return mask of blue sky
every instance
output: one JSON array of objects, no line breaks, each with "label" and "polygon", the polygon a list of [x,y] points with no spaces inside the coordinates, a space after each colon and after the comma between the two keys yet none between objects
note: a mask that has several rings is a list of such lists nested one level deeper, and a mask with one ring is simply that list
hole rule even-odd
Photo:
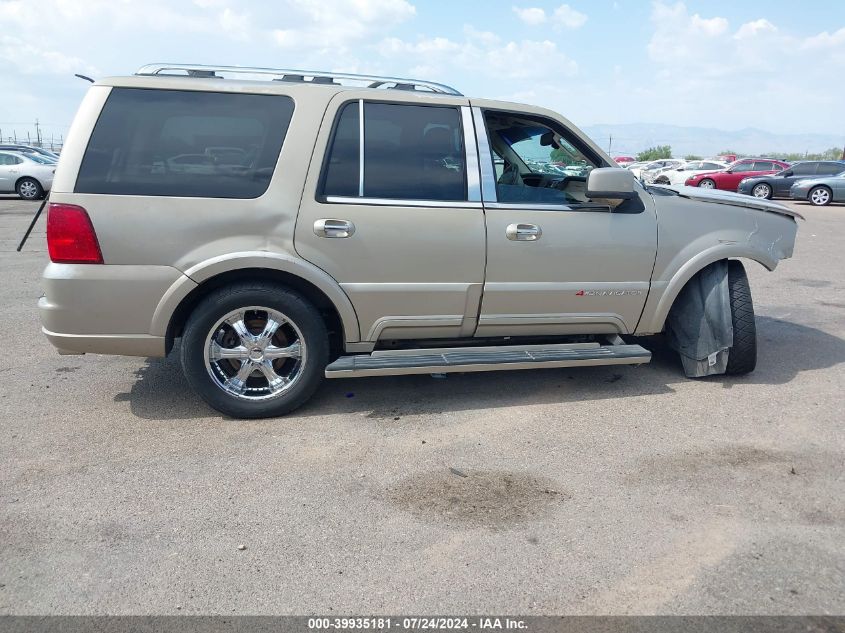
[{"label": "blue sky", "polygon": [[5,137],[14,129],[24,134],[38,117],[47,135],[65,133],[87,84],[71,77],[75,71],[97,76],[131,73],[145,63],[163,61],[323,69],[422,77],[453,85],[466,94],[534,103],[555,109],[580,125],[642,122],[731,129],[756,127],[781,133],[845,133],[845,1],[638,1],[632,0],[485,2],[426,0],[146,0],[0,0],[0,129]]}]

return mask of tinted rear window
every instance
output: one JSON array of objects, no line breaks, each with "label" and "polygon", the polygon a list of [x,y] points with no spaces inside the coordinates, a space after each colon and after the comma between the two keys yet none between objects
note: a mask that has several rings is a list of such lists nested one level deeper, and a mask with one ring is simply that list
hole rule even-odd
[{"label": "tinted rear window", "polygon": [[94,129],[79,170],[75,191],[80,193],[223,198],[254,198],[263,194],[269,185],[294,108],[293,101],[287,96],[115,88],[108,98]]}]

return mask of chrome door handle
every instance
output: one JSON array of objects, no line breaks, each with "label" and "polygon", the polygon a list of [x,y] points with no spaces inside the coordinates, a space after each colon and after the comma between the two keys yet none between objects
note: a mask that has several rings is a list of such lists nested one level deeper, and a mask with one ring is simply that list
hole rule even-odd
[{"label": "chrome door handle", "polygon": [[319,219],[314,222],[313,229],[315,234],[320,237],[331,238],[347,238],[351,236],[355,233],[355,227],[353,223],[347,220],[335,219]]},{"label": "chrome door handle", "polygon": [[518,241],[536,241],[541,237],[542,231],[539,226],[532,224],[523,224],[511,224],[506,227],[506,235],[509,240]]}]

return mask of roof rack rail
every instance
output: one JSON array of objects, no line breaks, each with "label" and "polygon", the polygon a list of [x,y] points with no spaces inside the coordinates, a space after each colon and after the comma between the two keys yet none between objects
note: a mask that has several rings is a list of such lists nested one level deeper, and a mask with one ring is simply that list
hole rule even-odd
[{"label": "roof rack rail", "polygon": [[380,88],[430,91],[435,93],[462,96],[460,92],[449,86],[429,81],[382,76],[287,69],[233,66],[221,66],[182,64],[168,64],[163,63],[145,65],[134,74],[149,76],[184,76],[206,78],[222,78],[221,74],[263,75],[269,77],[274,81],[291,81],[320,84],[335,83],[335,80],[367,83],[369,88]]}]

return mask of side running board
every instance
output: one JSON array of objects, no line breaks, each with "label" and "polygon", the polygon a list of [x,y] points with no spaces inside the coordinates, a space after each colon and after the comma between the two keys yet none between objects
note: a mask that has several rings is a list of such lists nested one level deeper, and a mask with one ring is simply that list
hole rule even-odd
[{"label": "side running board", "polygon": [[326,378],[339,378],[390,375],[488,371],[596,365],[633,364],[649,363],[652,353],[638,345],[621,344],[611,345],[601,345],[597,343],[449,348],[401,350],[379,350],[367,355],[353,355],[340,357],[325,369]]}]

